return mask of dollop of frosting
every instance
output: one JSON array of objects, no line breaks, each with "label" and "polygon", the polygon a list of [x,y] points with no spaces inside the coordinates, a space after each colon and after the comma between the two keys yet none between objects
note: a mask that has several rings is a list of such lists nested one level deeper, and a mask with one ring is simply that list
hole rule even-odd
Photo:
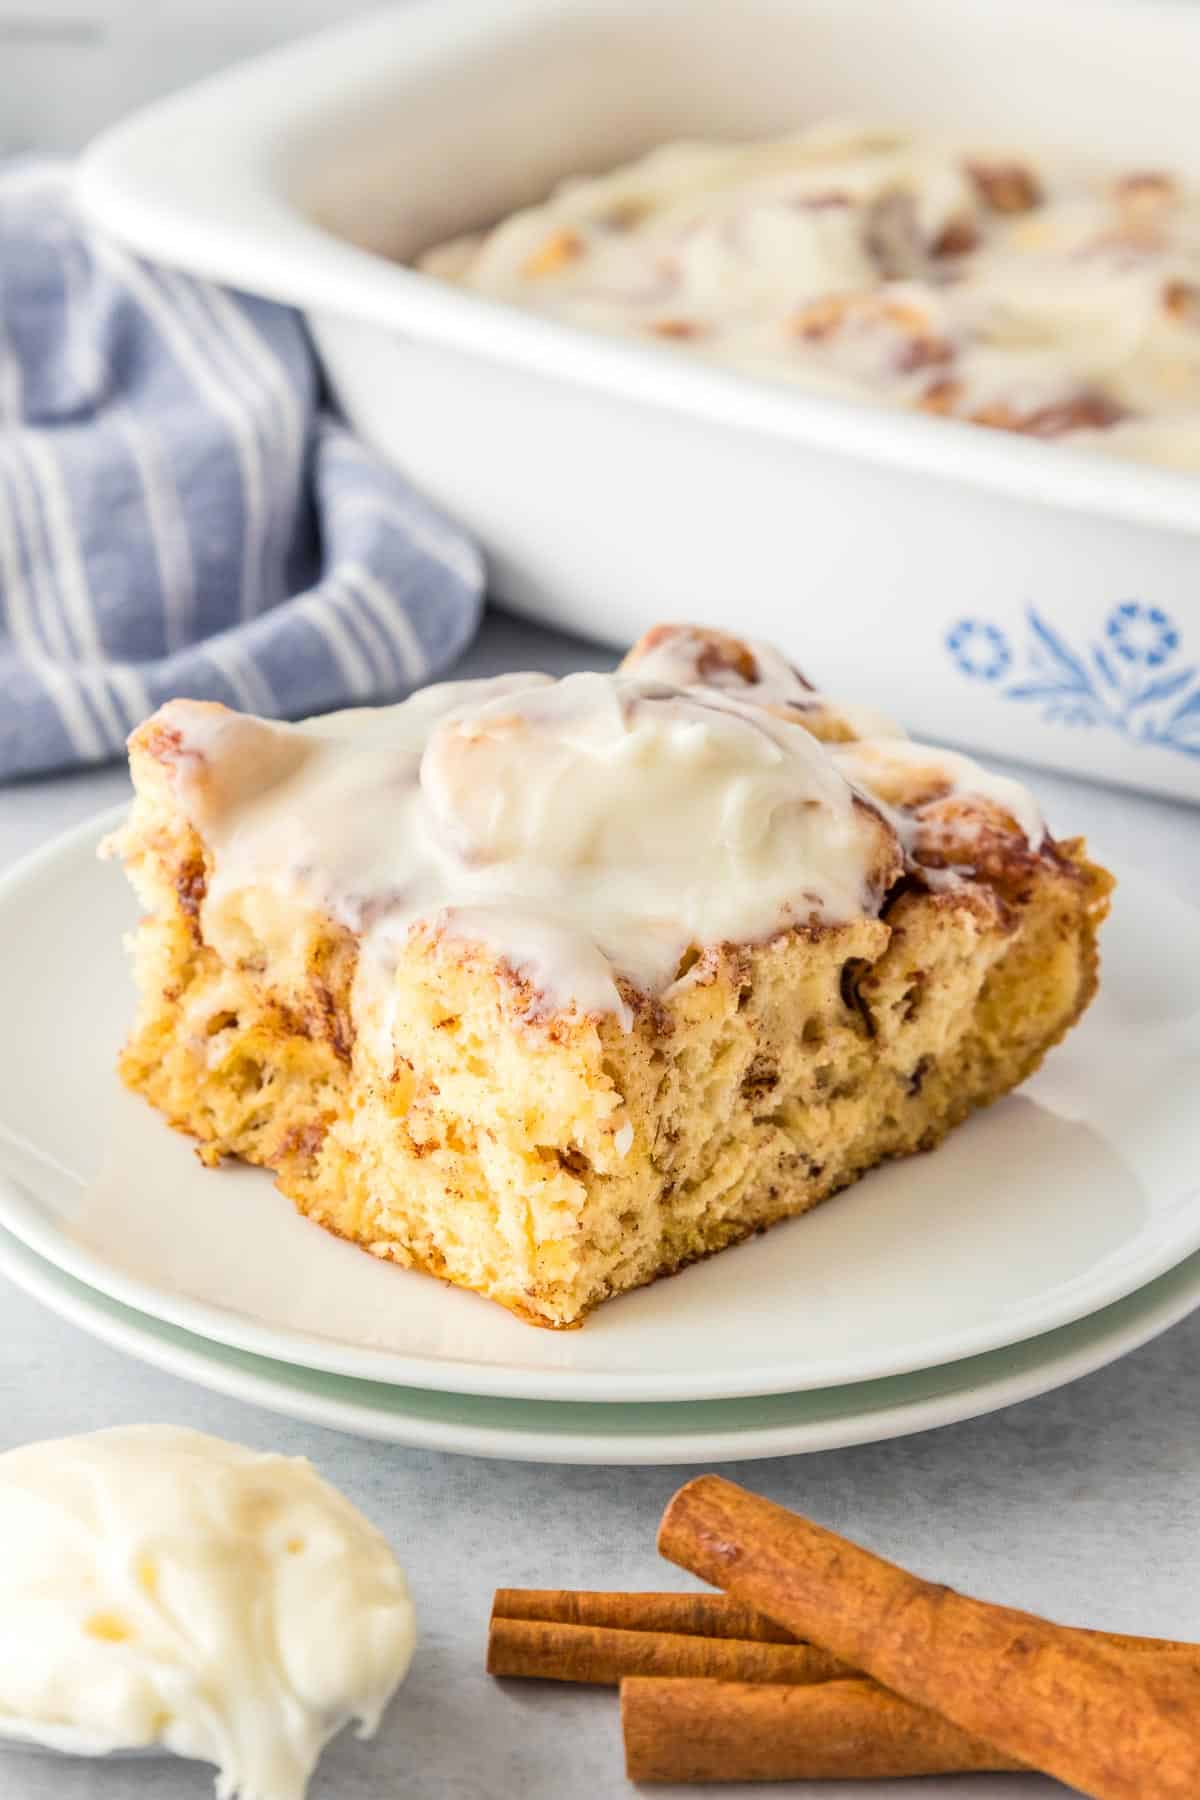
[{"label": "dollop of frosting", "polygon": [[301,1800],[324,1744],[352,1718],[368,1736],[409,1665],[414,1645],[414,1615],[402,1572],[382,1536],[303,1459],[259,1453],[192,1430],[137,1425],[25,1446],[0,1455],[0,1735],[90,1755],[153,1744],[216,1765],[220,1800]]}]

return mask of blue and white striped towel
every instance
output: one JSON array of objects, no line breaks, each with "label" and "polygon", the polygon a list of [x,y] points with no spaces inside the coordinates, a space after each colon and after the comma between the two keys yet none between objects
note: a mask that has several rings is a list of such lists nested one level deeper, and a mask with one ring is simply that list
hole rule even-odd
[{"label": "blue and white striped towel", "polygon": [[25,160],[0,170],[0,778],[101,761],[119,754],[128,731],[165,699],[177,695],[217,699],[244,710],[285,717],[397,697],[452,662],[475,631],[483,592],[482,560],[468,538],[320,408],[318,374],[302,323],[290,310],[147,265],[89,232],[72,206],[70,171],[62,165]]}]

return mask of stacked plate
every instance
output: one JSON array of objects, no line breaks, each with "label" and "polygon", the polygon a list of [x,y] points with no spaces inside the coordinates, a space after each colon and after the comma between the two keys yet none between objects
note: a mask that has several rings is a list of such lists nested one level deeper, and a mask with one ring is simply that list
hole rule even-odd
[{"label": "stacked plate", "polygon": [[533,1460],[611,1463],[721,1461],[821,1449],[911,1432],[985,1412],[1073,1380],[1146,1341],[1200,1304],[1200,1201],[1193,1105],[1200,1080],[1200,915],[1127,875],[1106,937],[1103,992],[1083,1025],[1021,1092],[973,1120],[934,1154],[882,1169],[815,1214],[603,1308],[577,1333],[536,1332],[479,1298],[376,1262],[301,1220],[261,1170],[203,1170],[186,1142],[119,1086],[112,1064],[132,1006],[121,938],[131,919],[125,884],[94,857],[108,818],[63,838],[0,883],[0,989],[8,1000],[0,1061],[0,1269],[67,1319],[143,1360],[284,1413],[398,1443]]}]

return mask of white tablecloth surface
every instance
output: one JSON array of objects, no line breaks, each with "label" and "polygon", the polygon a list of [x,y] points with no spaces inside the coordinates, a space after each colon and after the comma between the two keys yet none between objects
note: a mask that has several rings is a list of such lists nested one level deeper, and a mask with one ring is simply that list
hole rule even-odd
[{"label": "white tablecloth surface", "polygon": [[[654,1533],[662,1505],[691,1469],[587,1469],[498,1463],[388,1447],[290,1422],[143,1367],[59,1321],[0,1279],[0,1447],[120,1422],[170,1421],[310,1458],[385,1530],[410,1572],[422,1633],[414,1670],[373,1745],[345,1736],[326,1754],[311,1800],[598,1800],[626,1793],[614,1694],[606,1691],[490,1682],[481,1666],[491,1593],[497,1585],[644,1587],[682,1585],[685,1579],[655,1557]],[[1143,1350],[1065,1390],[976,1421],[877,1446],[730,1467],[724,1472],[940,1579],[983,1595],[1083,1623],[1163,1635],[1200,1637],[1200,1313]],[[1200,811],[1036,773],[1031,778],[1051,820],[1087,833],[1100,853],[1137,866],[1186,897],[1200,893]],[[2,1800],[199,1800],[212,1791],[210,1770],[164,1761],[104,1765],[0,1752]],[[0,868],[75,822],[121,799],[126,778],[112,770],[0,789]],[[793,1791],[827,1800],[1044,1800],[1066,1791],[1040,1778],[974,1777],[933,1783],[823,1784]],[[608,665],[606,654],[493,616],[461,672]],[[732,1800],[770,1790],[723,1788]]]}]

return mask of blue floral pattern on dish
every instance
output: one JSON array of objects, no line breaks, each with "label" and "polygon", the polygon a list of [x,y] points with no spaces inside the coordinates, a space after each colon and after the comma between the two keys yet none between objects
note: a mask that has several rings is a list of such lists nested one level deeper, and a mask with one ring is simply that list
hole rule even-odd
[{"label": "blue floral pattern on dish", "polygon": [[1020,652],[1004,631],[990,621],[969,617],[958,619],[946,633],[945,648],[964,677],[992,686],[1002,698],[1039,706],[1043,720],[1077,728],[1104,727],[1136,742],[1170,749],[1200,758],[1200,669],[1193,665],[1176,666],[1182,638],[1174,622],[1159,607],[1128,600],[1111,609],[1098,640],[1074,647],[1032,607],[1026,612],[1027,633]]},{"label": "blue floral pattern on dish", "polygon": [[990,682],[998,681],[1011,666],[1012,656],[1004,635],[996,626],[976,620],[962,619],[947,634],[947,647],[961,671],[968,676]]},{"label": "blue floral pattern on dish", "polygon": [[1158,608],[1127,602],[1117,607],[1106,622],[1106,634],[1116,652],[1128,661],[1154,667],[1162,665],[1179,645],[1179,636],[1165,614]]}]

